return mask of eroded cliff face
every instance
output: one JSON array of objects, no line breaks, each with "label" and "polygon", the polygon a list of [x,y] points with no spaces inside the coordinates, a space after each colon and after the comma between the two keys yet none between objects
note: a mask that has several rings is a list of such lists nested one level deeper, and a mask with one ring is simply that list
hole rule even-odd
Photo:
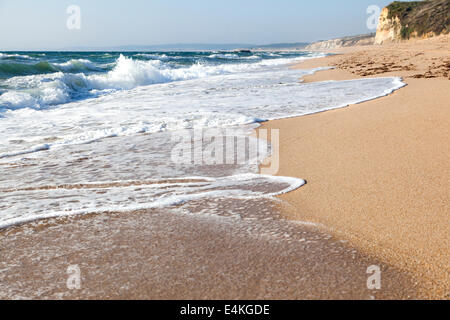
[{"label": "eroded cliff face", "polygon": [[382,44],[388,42],[396,42],[413,38],[419,38],[423,39],[449,33],[450,13],[450,0],[429,0],[425,1],[402,2],[396,1],[391,4],[382,10],[375,38],[375,44]]},{"label": "eroded cliff face", "polygon": [[382,10],[379,21],[375,38],[375,44],[381,44],[387,42],[391,42],[400,39],[400,35],[401,25],[400,19],[396,16],[393,20],[389,18],[389,10],[387,7]]},{"label": "eroded cliff face", "polygon": [[309,45],[304,50],[317,51],[346,47],[355,46],[372,45],[374,42],[375,34],[368,34],[366,35],[361,35],[334,39],[316,42]]}]

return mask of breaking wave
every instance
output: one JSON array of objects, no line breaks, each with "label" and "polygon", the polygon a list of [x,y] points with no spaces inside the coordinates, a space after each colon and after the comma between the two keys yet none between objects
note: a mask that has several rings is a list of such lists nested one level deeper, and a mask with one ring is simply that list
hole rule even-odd
[{"label": "breaking wave", "polygon": [[0,64],[0,74],[12,74],[17,75],[4,81],[2,85],[9,89],[0,96],[0,111],[6,109],[14,110],[22,108],[40,109],[81,99],[94,97],[120,90],[128,90],[140,86],[202,78],[210,76],[250,71],[266,66],[274,66],[288,63],[294,59],[287,58],[283,59],[265,60],[254,63],[216,64],[206,64],[199,61],[191,66],[183,67],[174,67],[159,60],[136,60],[120,55],[114,66],[96,64],[86,59],[73,59],[67,62],[59,63],[40,62],[36,64],[22,64],[12,63]]}]

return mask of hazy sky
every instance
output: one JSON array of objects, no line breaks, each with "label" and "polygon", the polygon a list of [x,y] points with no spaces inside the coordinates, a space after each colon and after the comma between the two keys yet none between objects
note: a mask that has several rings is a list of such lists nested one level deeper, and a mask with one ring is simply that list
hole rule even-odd
[{"label": "hazy sky", "polygon": [[[147,45],[173,43],[239,43],[262,44],[278,42],[307,42],[341,36],[368,33],[375,30],[369,30],[365,24],[369,16],[366,11],[370,5],[386,6],[391,0],[221,0],[47,0],[0,0],[0,50],[29,49],[50,49],[79,46],[89,46],[94,47],[128,45]],[[69,15],[66,11],[69,5],[78,5],[81,11],[81,30],[69,30],[66,25]]]}]

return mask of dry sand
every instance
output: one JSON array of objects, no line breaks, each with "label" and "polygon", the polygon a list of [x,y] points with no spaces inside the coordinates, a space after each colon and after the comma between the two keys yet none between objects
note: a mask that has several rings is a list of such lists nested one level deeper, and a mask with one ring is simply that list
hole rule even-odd
[{"label": "dry sand", "polygon": [[336,69],[319,72],[305,78],[305,81],[346,80],[364,77],[385,76],[401,76],[408,85],[390,96],[341,109],[297,118],[272,121],[264,124],[263,128],[280,129],[280,154],[281,168],[278,175],[299,177],[308,181],[307,186],[281,197],[296,208],[294,213],[286,213],[290,218],[322,223],[338,237],[348,239],[353,246],[396,267],[409,273],[428,288],[423,294],[432,298],[449,298],[450,286],[449,214],[450,176],[449,149],[450,125],[450,36],[392,45],[348,48],[341,50],[339,55],[307,61],[294,67],[302,69],[336,65]]},{"label": "dry sand", "polygon": [[[374,299],[444,298],[448,292],[449,277],[448,260],[448,193],[449,81],[442,77],[434,79],[415,79],[407,76],[429,71],[425,65],[423,70],[396,71],[382,75],[403,75],[409,86],[388,97],[343,109],[298,118],[269,122],[264,127],[281,128],[281,174],[308,179],[308,185],[283,197],[292,207],[266,201],[255,202],[250,208],[236,200],[220,202],[216,214],[194,214],[181,210],[151,210],[121,213],[107,213],[78,217],[52,219],[1,230],[0,298],[81,299]],[[357,66],[359,60],[399,60],[392,55],[411,55],[412,49],[407,46],[398,49],[385,47],[356,49],[345,55],[309,61],[299,67],[304,68],[326,65],[335,65],[342,69],[320,72],[305,80],[352,79],[359,76],[352,73],[371,65]],[[431,43],[415,52],[413,59],[440,62],[448,58],[448,43]],[[380,265],[382,272],[382,290],[374,291],[367,288],[367,268],[371,265]],[[66,285],[69,265],[78,265],[81,272],[81,289],[69,290]],[[279,218],[280,214],[289,218],[323,223],[324,230],[299,223],[291,223]],[[191,204],[191,212],[208,212],[212,200]],[[240,218],[227,215],[228,211],[238,212],[246,207]]]}]

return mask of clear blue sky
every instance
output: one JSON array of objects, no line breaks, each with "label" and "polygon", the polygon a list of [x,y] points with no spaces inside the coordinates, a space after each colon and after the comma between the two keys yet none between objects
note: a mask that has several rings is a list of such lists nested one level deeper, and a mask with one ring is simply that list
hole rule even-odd
[{"label": "clear blue sky", "polygon": [[[384,8],[391,0],[206,0],[19,0],[0,0],[0,50],[29,49],[51,49],[78,46],[90,46],[147,45],[173,43],[239,43],[262,44],[278,42],[309,42],[321,39],[372,32],[365,26],[368,16],[366,12],[368,5],[377,5]],[[70,30],[65,26],[69,16],[66,12],[68,5],[77,4],[81,10],[81,30]]]}]

